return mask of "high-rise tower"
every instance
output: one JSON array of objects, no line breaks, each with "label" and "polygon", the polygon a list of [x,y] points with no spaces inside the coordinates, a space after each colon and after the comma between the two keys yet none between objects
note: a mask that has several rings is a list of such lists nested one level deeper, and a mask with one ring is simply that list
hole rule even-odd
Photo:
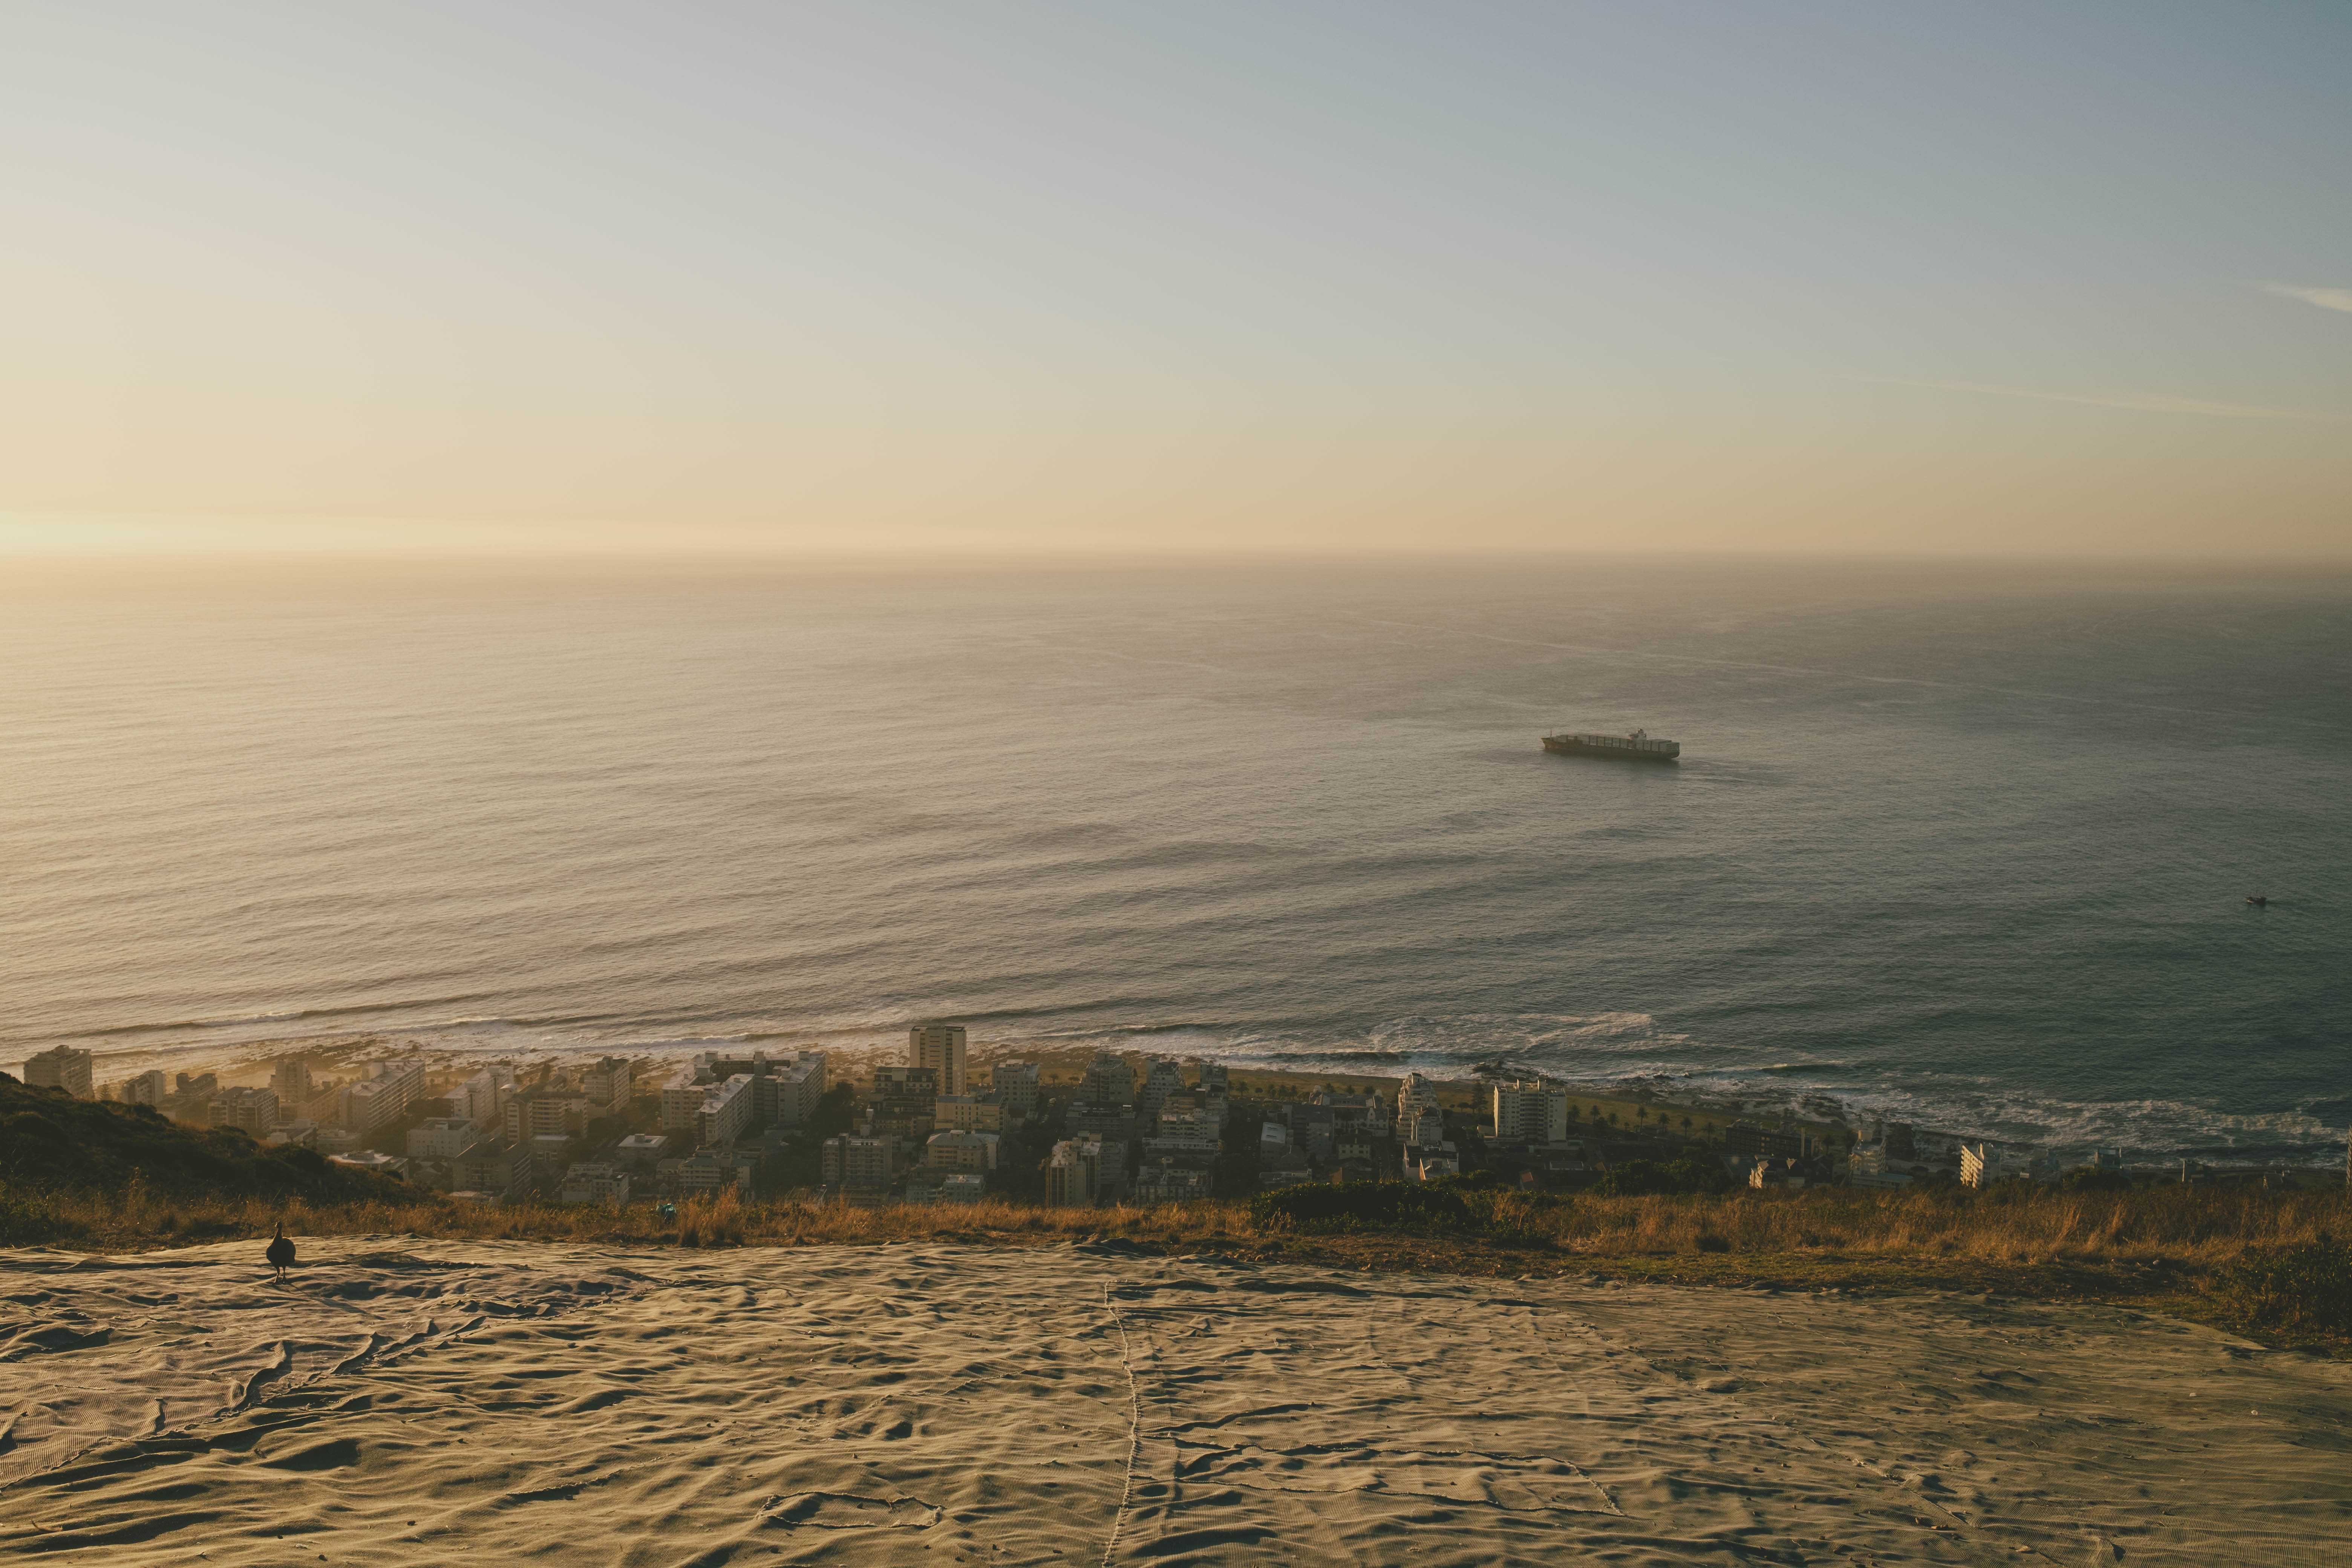
[{"label": "high-rise tower", "polygon": [[931,1068],[938,1074],[939,1094],[959,1096],[970,1092],[966,1063],[967,1044],[966,1028],[958,1025],[921,1025],[910,1028],[908,1066]]}]

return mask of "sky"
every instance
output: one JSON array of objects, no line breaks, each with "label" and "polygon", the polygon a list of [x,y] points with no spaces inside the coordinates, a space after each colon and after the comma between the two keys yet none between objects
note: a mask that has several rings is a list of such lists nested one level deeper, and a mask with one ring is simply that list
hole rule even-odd
[{"label": "sky", "polygon": [[1633,550],[2318,557],[2352,556],[2352,16],[2341,4],[996,4],[254,3],[8,0],[0,59],[0,552],[252,549],[877,552]]}]

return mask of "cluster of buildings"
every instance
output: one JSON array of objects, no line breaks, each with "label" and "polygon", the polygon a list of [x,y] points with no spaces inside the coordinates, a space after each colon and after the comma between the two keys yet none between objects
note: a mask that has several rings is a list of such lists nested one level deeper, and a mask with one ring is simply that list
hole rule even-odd
[{"label": "cluster of buildings", "polygon": [[1040,1072],[1034,1063],[1003,1060],[989,1066],[982,1082],[969,1062],[967,1031],[961,1026],[933,1024],[911,1027],[905,1061],[879,1066],[850,1111],[850,1126],[825,1137],[819,1149],[819,1180],[826,1192],[851,1201],[972,1202],[1000,1187],[1009,1172],[1006,1147],[1032,1130],[1042,1106]]},{"label": "cluster of buildings", "polygon": [[1123,1056],[1100,1051],[1088,1062],[1074,1097],[1061,1110],[1062,1137],[1053,1144],[1045,1167],[1047,1201],[1057,1205],[1178,1202],[1213,1196],[1231,1102],[1226,1069],[1220,1064],[1148,1058],[1139,1075]]},{"label": "cluster of buildings", "polygon": [[290,1057],[277,1063],[268,1085],[223,1085],[215,1072],[167,1074],[157,1068],[95,1089],[90,1052],[61,1046],[36,1056],[26,1064],[26,1080],[31,1085],[58,1088],[78,1097],[145,1105],[186,1126],[238,1129],[264,1144],[301,1143],[334,1156],[361,1149],[384,1129],[406,1117],[427,1097],[425,1069],[415,1061],[393,1060],[365,1065],[350,1079],[314,1079],[305,1059]]},{"label": "cluster of buildings", "polygon": [[[239,1129],[265,1145],[293,1143],[478,1202],[531,1198],[609,1205],[752,1188],[817,1188],[844,1202],[968,1202],[992,1194],[1065,1205],[1178,1202],[1317,1182],[1429,1181],[1481,1169],[1528,1182],[1577,1178],[1625,1158],[1689,1151],[1657,1131],[1580,1125],[1567,1084],[1538,1078],[1483,1082],[1477,1104],[1442,1105],[1438,1083],[1408,1071],[1391,1100],[1375,1089],[1237,1096],[1220,1063],[1097,1052],[1077,1080],[1049,1084],[1031,1060],[972,1065],[963,1026],[929,1023],[910,1028],[904,1060],[874,1067],[869,1080],[835,1085],[824,1052],[698,1054],[658,1085],[640,1085],[630,1060],[614,1056],[571,1070],[545,1068],[527,1082],[503,1066],[431,1089],[416,1060],[369,1063],[346,1079],[318,1079],[299,1056],[277,1061],[268,1084],[223,1085],[215,1074],[147,1072],[94,1089],[90,1052],[59,1046],[26,1064],[27,1083],[147,1106],[190,1126]],[[2063,1166],[2043,1152],[1874,1121],[1863,1136],[1733,1122],[1711,1151],[1733,1178],[1757,1189],[1790,1189],[1827,1181],[1881,1189],[1943,1179],[1978,1187],[2018,1176],[2055,1181]],[[2092,1163],[2120,1170],[2121,1151],[2100,1149]]]}]

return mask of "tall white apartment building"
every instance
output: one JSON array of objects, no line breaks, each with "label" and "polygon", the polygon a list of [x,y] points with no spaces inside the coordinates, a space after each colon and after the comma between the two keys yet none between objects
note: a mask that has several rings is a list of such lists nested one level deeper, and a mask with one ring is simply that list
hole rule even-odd
[{"label": "tall white apartment building", "polygon": [[827,1056],[822,1051],[804,1051],[797,1054],[789,1064],[770,1068],[769,1076],[774,1085],[774,1119],[779,1125],[798,1126],[811,1120],[828,1087]]},{"label": "tall white apartment building", "polygon": [[273,1070],[270,1086],[281,1107],[290,1113],[297,1113],[309,1103],[312,1093],[311,1075],[306,1059],[298,1056],[279,1058]]},{"label": "tall white apartment building", "polygon": [[395,1061],[375,1064],[371,1077],[345,1087],[341,1092],[341,1125],[365,1135],[401,1118],[424,1097],[425,1074],[422,1064],[411,1061]]},{"label": "tall white apartment building", "polygon": [[753,1079],[751,1074],[735,1074],[721,1084],[707,1087],[705,1097],[698,1112],[696,1131],[703,1145],[731,1142],[750,1128],[754,1104]]},{"label": "tall white apartment building", "polygon": [[1109,1052],[1098,1052],[1092,1059],[1085,1073],[1078,1098],[1090,1104],[1109,1107],[1135,1104],[1136,1082],[1132,1068],[1123,1058]]},{"label": "tall white apartment building", "polygon": [[489,1131],[503,1124],[505,1101],[516,1091],[515,1074],[506,1067],[492,1067],[477,1073],[461,1086],[453,1097],[457,1112],[481,1130]]},{"label": "tall white apartment building", "polygon": [[698,1133],[698,1118],[710,1085],[698,1081],[695,1070],[690,1068],[680,1070],[661,1091],[661,1127],[664,1133],[690,1135]]},{"label": "tall white apartment building", "polygon": [[1541,1079],[1495,1083],[1492,1092],[1492,1136],[1496,1142],[1510,1143],[1549,1143],[1564,1142],[1568,1134],[1568,1091],[1564,1085]]},{"label": "tall white apartment building", "polygon": [[626,1058],[606,1057],[581,1073],[579,1089],[592,1103],[593,1114],[601,1116],[627,1110],[633,1091],[633,1068]]},{"label": "tall white apartment building", "polygon": [[160,1107],[171,1092],[169,1078],[163,1070],[153,1069],[125,1080],[118,1087],[121,1102]]},{"label": "tall white apartment building", "polygon": [[30,1058],[25,1064],[25,1083],[30,1087],[59,1088],[74,1098],[88,1100],[93,1097],[90,1051],[60,1046]]},{"label": "tall white apartment building", "polygon": [[967,1030],[960,1025],[922,1025],[910,1029],[908,1065],[917,1068],[930,1068],[937,1073],[938,1092],[944,1095],[961,1095],[969,1092],[967,1067]]}]

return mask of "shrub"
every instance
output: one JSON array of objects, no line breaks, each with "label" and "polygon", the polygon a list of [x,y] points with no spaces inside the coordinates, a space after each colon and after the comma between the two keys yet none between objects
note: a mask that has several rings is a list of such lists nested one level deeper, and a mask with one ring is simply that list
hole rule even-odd
[{"label": "shrub", "polygon": [[2249,1326],[2336,1334],[2352,1333],[2352,1247],[2323,1232],[2315,1240],[2282,1248],[2252,1251],[2221,1276],[2218,1292],[2235,1316]]},{"label": "shrub", "polygon": [[1389,1183],[1292,1186],[1257,1194],[1250,1203],[1251,1220],[1260,1225],[1285,1223],[1310,1232],[1377,1228],[1465,1232],[1477,1227],[1483,1218],[1455,1186]]},{"label": "shrub", "polygon": [[2059,1184],[2062,1189],[2072,1192],[2119,1192],[2131,1190],[2133,1184],[2131,1178],[2121,1171],[2104,1169],[2093,1166],[2082,1166],[2067,1170],[2061,1176]]},{"label": "shrub", "polygon": [[63,1235],[66,1229],[43,1207],[4,1186],[0,1186],[0,1246],[12,1247],[38,1245]]},{"label": "shrub", "polygon": [[1716,1193],[1727,1190],[1727,1178],[1718,1166],[1685,1158],[1670,1163],[1637,1159],[1626,1161],[1608,1170],[1591,1190],[1599,1196],[1633,1196]]}]

